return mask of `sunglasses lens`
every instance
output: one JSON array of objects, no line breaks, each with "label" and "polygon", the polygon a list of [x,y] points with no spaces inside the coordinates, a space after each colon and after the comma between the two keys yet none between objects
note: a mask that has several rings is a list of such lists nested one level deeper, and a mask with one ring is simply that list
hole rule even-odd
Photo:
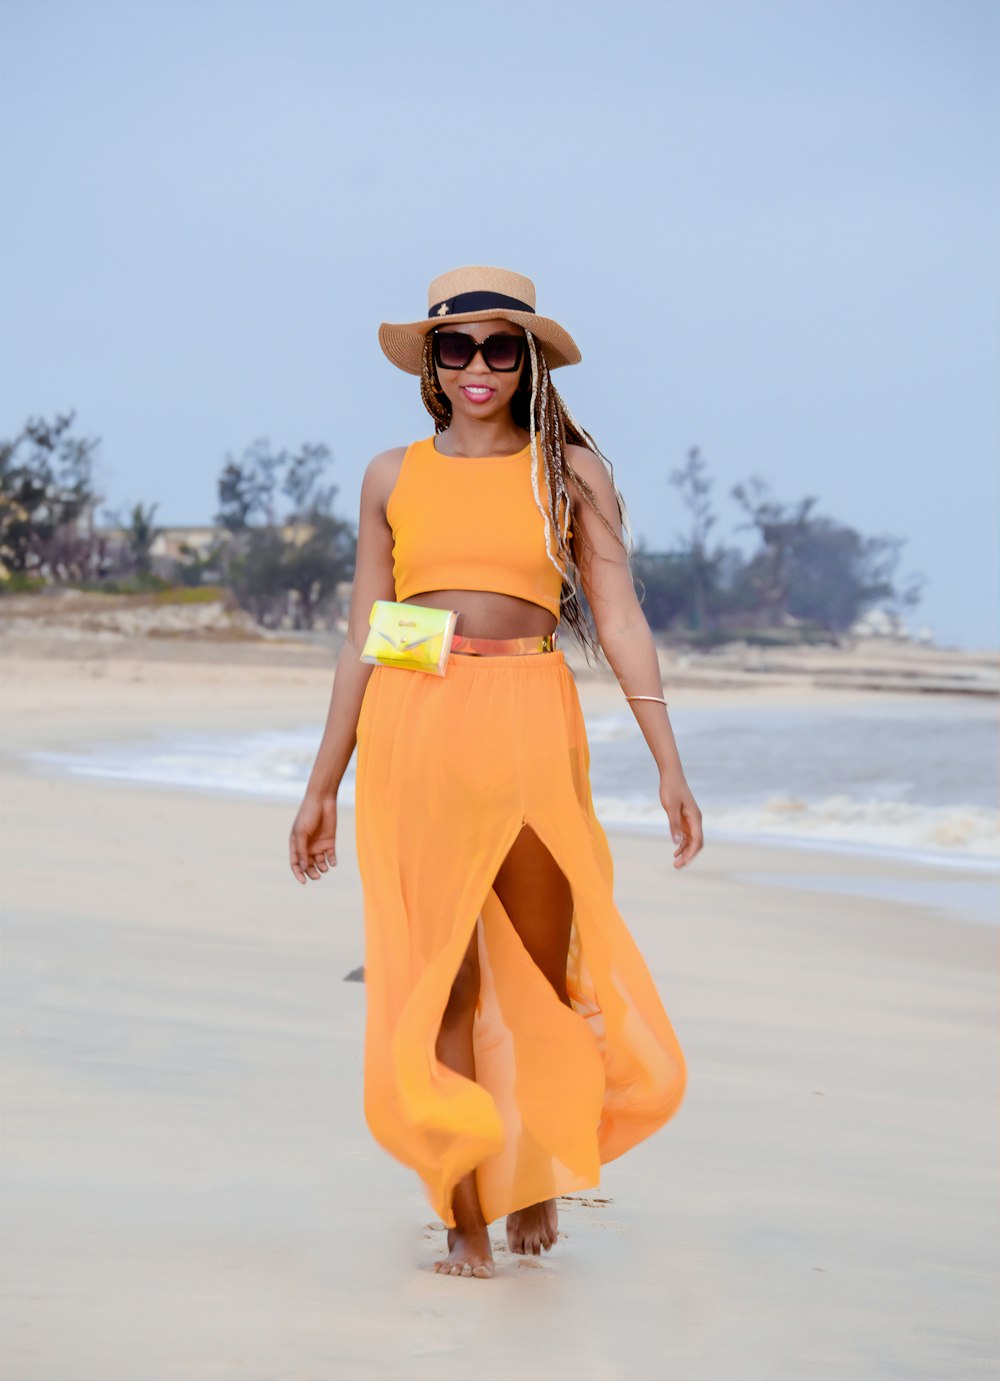
[{"label": "sunglasses lens", "polygon": [[[437,366],[451,370],[459,370],[469,365],[477,350],[477,341],[470,334],[454,331],[434,332],[434,353]],[[521,361],[524,342],[524,337],[504,333],[488,337],[482,344],[482,355],[487,368],[500,372],[509,372],[515,370]]]},{"label": "sunglasses lens", "polygon": [[436,333],[434,340],[436,359],[439,366],[448,369],[462,369],[470,362],[475,346],[475,340],[463,333],[451,331]]},{"label": "sunglasses lens", "polygon": [[519,362],[522,346],[522,338],[512,334],[502,334],[489,337],[484,349],[484,358],[489,368],[502,372],[514,370]]}]

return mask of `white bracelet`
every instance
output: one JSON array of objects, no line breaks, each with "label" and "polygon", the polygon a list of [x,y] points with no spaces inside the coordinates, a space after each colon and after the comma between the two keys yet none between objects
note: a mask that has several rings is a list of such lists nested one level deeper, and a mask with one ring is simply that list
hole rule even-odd
[{"label": "white bracelet", "polygon": [[665,706],[669,703],[664,698],[644,695],[632,695],[625,697],[627,701],[638,700],[649,700],[664,704]]}]

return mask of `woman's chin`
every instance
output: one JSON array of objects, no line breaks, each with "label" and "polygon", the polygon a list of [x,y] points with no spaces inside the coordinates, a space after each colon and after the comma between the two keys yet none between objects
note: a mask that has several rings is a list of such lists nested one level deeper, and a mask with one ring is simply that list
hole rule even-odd
[{"label": "woman's chin", "polygon": [[453,401],[452,408],[453,417],[459,415],[470,420],[477,421],[495,418],[502,415],[509,410],[509,404],[494,397],[488,401],[481,403],[470,402],[463,397],[457,404]]}]

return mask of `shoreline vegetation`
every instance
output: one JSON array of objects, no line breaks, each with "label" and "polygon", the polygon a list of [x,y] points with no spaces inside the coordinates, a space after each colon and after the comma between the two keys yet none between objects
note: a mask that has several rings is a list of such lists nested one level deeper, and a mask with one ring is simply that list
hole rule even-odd
[{"label": "shoreline vegetation", "polygon": [[[146,593],[108,594],[67,588],[0,598],[0,651],[29,658],[110,661],[123,658],[160,659],[157,643],[171,643],[170,657],[191,661],[231,660],[322,669],[333,667],[344,640],[343,625],[321,631],[266,628],[238,606],[228,591],[210,587],[182,587]],[[800,642],[791,631],[784,642],[774,635],[766,640],[734,639],[710,648],[692,647],[677,639],[656,635],[663,681],[667,691],[700,690],[732,693],[849,691],[1000,697],[1000,655],[997,651],[942,648],[900,637],[843,635],[835,642]],[[565,636],[560,643],[579,682],[616,688],[610,668],[588,664],[580,648]]]},{"label": "shoreline vegetation", "polygon": [[[357,526],[337,511],[332,450],[322,442],[275,450],[267,437],[254,440],[238,457],[228,453],[216,481],[218,509],[208,523],[185,526],[157,526],[158,503],[134,503],[129,514],[105,508],[103,525],[96,516],[105,499],[94,487],[94,459],[101,439],[74,435],[72,411],[49,420],[31,417],[14,438],[0,441],[0,594],[85,592],[156,595],[169,604],[212,602],[212,587],[228,607],[241,609],[267,630],[323,631],[343,626],[356,559]],[[898,573],[905,537],[865,534],[819,511],[815,494],[787,502],[772,494],[769,482],[757,474],[731,487],[728,496],[741,517],[732,532],[749,532],[752,550],[712,533],[719,521],[713,478],[697,445],[680,465],[663,471],[664,508],[647,516],[656,524],[681,523],[666,548],[653,548],[642,533],[629,545],[631,574],[647,623],[670,646],[704,651],[731,646],[834,645],[858,635],[912,636],[903,616],[917,613],[926,577],[921,572]],[[933,645],[932,629],[921,626],[915,641]]]}]

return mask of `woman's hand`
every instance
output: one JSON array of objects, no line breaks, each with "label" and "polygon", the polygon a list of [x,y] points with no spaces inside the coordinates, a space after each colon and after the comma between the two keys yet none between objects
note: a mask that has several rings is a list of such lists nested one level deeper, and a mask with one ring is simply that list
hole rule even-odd
[{"label": "woman's hand", "polygon": [[300,807],[292,827],[289,843],[291,869],[296,879],[304,885],[308,877],[317,880],[332,867],[336,867],[335,843],[337,818],[336,799],[334,795],[320,798],[307,796]]},{"label": "woman's hand", "polygon": [[660,800],[668,816],[672,838],[676,846],[674,867],[679,868],[692,861],[703,846],[702,814],[679,767],[672,767],[660,774]]}]

